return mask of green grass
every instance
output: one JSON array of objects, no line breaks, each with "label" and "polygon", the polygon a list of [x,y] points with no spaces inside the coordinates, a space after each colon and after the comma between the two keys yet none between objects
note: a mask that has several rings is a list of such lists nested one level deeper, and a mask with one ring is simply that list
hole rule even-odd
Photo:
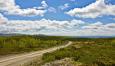
[{"label": "green grass", "polygon": [[38,50],[44,49],[52,47],[57,46],[64,44],[65,44],[66,41],[62,40],[65,39],[61,37],[57,37],[53,36],[55,37],[51,36],[8,36],[4,37],[0,37],[0,55],[4,55],[17,53],[28,52]]},{"label": "green grass", "polygon": [[85,66],[93,66],[91,65],[96,66],[94,65],[101,66],[115,66],[115,39],[113,38],[106,39],[102,38],[104,39],[78,39],[75,41],[74,39],[74,43],[73,45],[66,48],[55,51],[56,52],[48,53],[44,54],[42,58],[43,62],[42,63],[52,62],[52,61],[56,60],[60,60],[66,58],[66,57],[71,58],[76,62],[80,62],[84,65],[83,66],[87,65]]}]

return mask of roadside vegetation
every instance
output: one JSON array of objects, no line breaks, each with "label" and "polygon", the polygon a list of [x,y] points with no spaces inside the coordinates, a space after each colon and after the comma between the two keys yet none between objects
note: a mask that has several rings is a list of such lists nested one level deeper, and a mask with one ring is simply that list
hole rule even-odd
[{"label": "roadside vegetation", "polygon": [[65,42],[64,37],[62,38],[63,37],[49,36],[29,36],[23,35],[25,36],[1,36],[0,39],[0,55],[4,55],[11,54],[20,53],[34,51],[43,49],[50,48],[56,46],[63,45],[61,44],[66,44],[66,40]]},{"label": "roadside vegetation", "polygon": [[[63,64],[67,64],[65,63],[58,63],[60,59],[61,62],[62,60],[67,58],[71,59],[72,60],[72,63],[68,65],[71,66],[115,66],[115,38],[94,38],[96,39],[90,38],[78,38],[74,39],[76,38],[70,40],[73,41],[73,44],[70,46],[66,48],[61,49],[51,53],[48,53],[44,54],[41,60],[41,62],[37,61],[31,62],[33,63],[26,65],[29,66],[42,66],[40,65],[45,66],[66,66]],[[80,64],[81,65],[76,65],[76,64]],[[57,65],[56,63],[57,61]],[[69,61],[71,62],[70,60]],[[38,62],[40,63],[37,63]]]}]

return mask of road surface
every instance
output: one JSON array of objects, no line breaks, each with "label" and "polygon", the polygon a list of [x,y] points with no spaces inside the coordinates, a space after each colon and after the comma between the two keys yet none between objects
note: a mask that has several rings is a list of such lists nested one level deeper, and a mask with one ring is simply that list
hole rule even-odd
[{"label": "road surface", "polygon": [[65,45],[60,46],[47,49],[33,52],[28,53],[24,54],[14,55],[0,58],[0,66],[21,66],[21,65],[30,61],[31,61],[37,57],[41,57],[44,53],[51,52],[52,52],[59,49],[64,48],[72,44],[72,42],[70,41]]}]

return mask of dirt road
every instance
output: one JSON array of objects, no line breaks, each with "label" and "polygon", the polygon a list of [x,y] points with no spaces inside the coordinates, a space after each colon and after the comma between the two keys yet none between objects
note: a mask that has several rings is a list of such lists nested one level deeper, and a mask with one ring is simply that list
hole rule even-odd
[{"label": "dirt road", "polygon": [[39,57],[43,55],[43,54],[48,52],[52,52],[58,49],[64,48],[72,44],[72,42],[70,41],[65,45],[64,45],[56,47],[51,48],[44,50],[37,51],[24,54],[15,55],[6,57],[0,58],[0,66],[19,66],[30,61],[31,61],[37,57]]}]

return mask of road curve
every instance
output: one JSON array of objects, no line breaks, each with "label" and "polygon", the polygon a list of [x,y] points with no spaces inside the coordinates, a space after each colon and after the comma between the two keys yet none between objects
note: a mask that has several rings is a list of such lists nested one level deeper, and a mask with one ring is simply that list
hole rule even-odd
[{"label": "road curve", "polygon": [[30,61],[31,61],[37,57],[41,56],[45,53],[50,52],[52,52],[58,49],[64,48],[72,44],[72,42],[70,41],[65,45],[64,45],[56,47],[51,48],[44,50],[37,51],[24,54],[15,55],[6,57],[0,58],[0,66],[21,66],[21,65]]}]

